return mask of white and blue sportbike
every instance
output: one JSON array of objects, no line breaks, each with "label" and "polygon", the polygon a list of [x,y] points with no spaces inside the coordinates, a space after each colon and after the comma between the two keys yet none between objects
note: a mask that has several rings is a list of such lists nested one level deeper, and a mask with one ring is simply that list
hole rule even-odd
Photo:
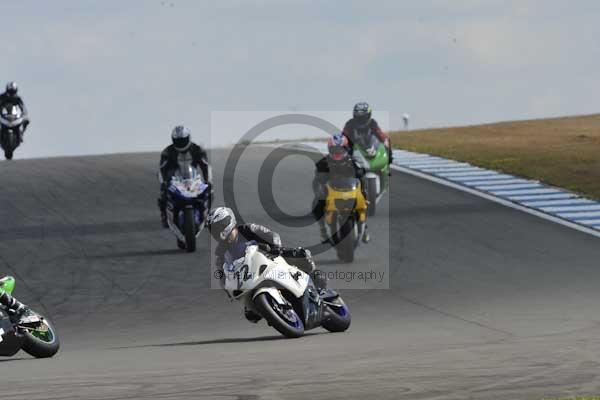
[{"label": "white and blue sportbike", "polygon": [[189,165],[178,170],[172,178],[167,191],[167,205],[166,209],[168,226],[175,235],[177,239],[177,244],[179,248],[188,252],[194,252],[196,249],[196,239],[204,228],[210,200],[210,186],[203,180],[202,175],[195,167]]},{"label": "white and blue sportbike", "polygon": [[302,336],[306,330],[322,327],[331,332],[343,332],[349,328],[351,320],[349,309],[338,293],[333,290],[317,287],[311,276],[296,266],[289,264],[283,257],[261,251],[260,246],[248,241],[244,257],[234,260],[227,256],[223,268],[223,285],[231,299],[242,302],[246,310],[249,310],[265,319],[269,325],[286,337],[295,338]]}]

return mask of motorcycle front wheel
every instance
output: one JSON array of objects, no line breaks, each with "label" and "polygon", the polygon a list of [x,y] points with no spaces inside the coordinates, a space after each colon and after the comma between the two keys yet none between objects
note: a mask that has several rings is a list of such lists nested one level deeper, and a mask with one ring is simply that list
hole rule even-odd
[{"label": "motorcycle front wheel", "polygon": [[296,338],[301,337],[304,333],[304,325],[302,321],[291,305],[281,305],[267,293],[261,293],[254,299],[254,303],[258,311],[269,324],[271,326],[283,335],[289,338]]},{"label": "motorcycle front wheel", "polygon": [[354,218],[349,216],[347,220],[343,222],[338,233],[339,237],[339,240],[336,245],[336,250],[339,260],[346,263],[350,263],[354,261],[354,257],[357,240],[356,228]]},{"label": "motorcycle front wheel", "polygon": [[184,225],[185,247],[186,252],[194,252],[196,249],[196,240],[194,218],[194,210],[191,208],[186,208],[184,211]]},{"label": "motorcycle front wheel", "polygon": [[15,138],[14,134],[10,132],[3,132],[1,137],[0,139],[2,143],[2,146],[4,150],[5,157],[8,161],[13,159],[14,151],[18,145]]},{"label": "motorcycle front wheel", "polygon": [[368,216],[375,216],[377,205],[377,201],[376,203],[378,193],[377,192],[376,179],[372,178],[367,178],[367,186],[366,190],[369,204],[368,205]]}]

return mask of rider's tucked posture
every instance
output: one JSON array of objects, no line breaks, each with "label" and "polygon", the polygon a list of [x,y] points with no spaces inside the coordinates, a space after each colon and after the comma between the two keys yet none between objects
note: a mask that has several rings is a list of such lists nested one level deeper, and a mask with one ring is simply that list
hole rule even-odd
[{"label": "rider's tucked posture", "polygon": [[168,227],[166,216],[166,200],[169,183],[175,172],[179,169],[180,165],[190,165],[201,169],[204,181],[211,186],[212,175],[210,167],[208,163],[207,154],[203,148],[191,141],[191,133],[189,129],[182,126],[176,126],[172,132],[172,143],[161,152],[160,167],[161,184],[160,191],[160,196],[158,199],[158,205],[160,210],[162,223],[165,228]]},{"label": "rider's tucked posture", "polygon": [[[16,82],[10,82],[6,85],[6,89],[4,93],[0,94],[0,109],[4,107],[11,106],[15,105],[21,108],[23,115],[23,119],[24,119],[20,133],[20,142],[23,142],[23,136],[30,122],[28,117],[28,113],[24,103],[22,99],[18,94],[18,87]],[[2,129],[6,129],[3,126]]]},{"label": "rider's tucked posture", "polygon": [[[321,240],[327,241],[327,231],[323,217],[325,209],[327,193],[327,182],[335,178],[358,178],[361,182],[361,187],[366,198],[364,191],[364,180],[365,170],[357,164],[350,155],[350,149],[348,140],[343,134],[336,134],[331,137],[328,142],[328,155],[317,162],[316,167],[315,176],[313,182],[313,189],[315,193],[315,201],[313,210],[313,214],[319,225]],[[364,233],[362,239],[366,244],[369,240],[369,235],[365,225]]]},{"label": "rider's tucked posture", "polygon": [[375,134],[378,138],[385,146],[388,152],[389,163],[392,164],[392,159],[391,142],[389,136],[382,131],[375,119],[372,118],[372,109],[368,103],[362,102],[356,104],[353,109],[353,118],[347,121],[343,130],[344,135],[348,138],[351,150],[351,153],[354,145],[359,139],[359,137],[371,134]]},{"label": "rider's tucked posture", "polygon": [[[215,252],[215,265],[221,272],[221,286],[224,287],[226,277],[223,268],[226,259],[236,260],[245,256],[246,247],[253,242],[259,246],[261,250],[269,254],[295,259],[293,264],[305,272],[311,274],[316,286],[322,288],[326,287],[325,278],[319,274],[313,274],[315,267],[310,251],[303,248],[285,248],[281,246],[280,235],[261,225],[251,223],[247,224],[237,225],[235,216],[232,210],[226,207],[218,207],[210,211],[207,220],[207,226],[211,235],[218,243]],[[261,316],[246,308],[245,315],[250,322],[259,322]]]}]

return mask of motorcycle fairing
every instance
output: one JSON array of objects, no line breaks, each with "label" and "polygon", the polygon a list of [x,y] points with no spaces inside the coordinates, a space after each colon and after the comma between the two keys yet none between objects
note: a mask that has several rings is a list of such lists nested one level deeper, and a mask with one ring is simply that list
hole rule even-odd
[{"label": "motorcycle fairing", "polygon": [[15,286],[15,279],[11,276],[7,276],[1,279],[0,280],[0,289],[2,289],[2,291],[6,292],[11,295],[13,291]]},{"label": "motorcycle fairing", "polygon": [[24,341],[24,336],[17,333],[9,319],[8,315],[2,310],[0,310],[0,356],[5,356],[10,357],[17,353],[21,348]]},{"label": "motorcycle fairing", "polygon": [[[360,222],[366,221],[366,217],[367,205],[366,200],[362,193],[360,185],[349,191],[341,191],[328,184],[327,187],[327,194],[325,210],[326,212],[326,223],[331,224],[336,213],[348,213],[354,211],[358,213]],[[352,207],[347,207],[350,209],[340,209],[339,205],[351,205]]]}]

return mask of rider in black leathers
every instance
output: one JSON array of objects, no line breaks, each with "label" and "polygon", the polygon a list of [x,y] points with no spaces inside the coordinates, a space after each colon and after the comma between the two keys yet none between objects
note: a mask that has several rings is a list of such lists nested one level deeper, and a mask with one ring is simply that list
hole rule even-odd
[{"label": "rider in black leathers", "polygon": [[158,199],[158,204],[161,215],[161,220],[163,227],[167,228],[166,207],[167,190],[171,179],[174,173],[178,170],[180,162],[188,162],[194,167],[199,167],[202,173],[204,181],[212,188],[212,175],[206,152],[203,148],[191,141],[191,133],[189,129],[182,126],[176,126],[172,132],[172,144],[165,148],[161,153],[160,166],[160,174],[161,178],[160,195]]},{"label": "rider in black leathers", "polygon": [[372,116],[372,108],[368,103],[360,102],[355,105],[353,109],[353,118],[347,121],[343,130],[343,134],[348,138],[350,147],[350,152],[352,155],[355,142],[359,141],[359,137],[370,134],[374,134],[383,143],[387,150],[388,154],[388,162],[390,165],[393,161],[393,156],[390,137],[380,128],[378,123]]},{"label": "rider in black leathers", "polygon": [[[223,268],[227,252],[232,260],[244,257],[248,242],[255,242],[263,252],[289,259],[294,259],[293,264],[306,273],[310,274],[317,287],[321,289],[326,289],[326,277],[319,272],[315,270],[315,265],[310,251],[301,247],[293,248],[282,247],[280,235],[261,225],[252,223],[237,225],[233,211],[226,207],[218,207],[210,211],[207,220],[207,226],[212,236],[218,243],[215,252],[215,262],[221,286],[224,287],[226,277]],[[249,309],[245,309],[245,317],[252,322],[258,322],[262,317]]]},{"label": "rider in black leathers", "polygon": [[[364,193],[364,181],[365,169],[359,166],[356,162],[350,155],[350,150],[347,138],[341,134],[336,134],[331,137],[328,142],[328,155],[319,160],[316,164],[315,176],[313,182],[313,190],[315,194],[313,213],[314,217],[318,222],[321,238],[324,242],[328,242],[328,237],[325,222],[323,217],[326,203],[327,191],[327,182],[336,177],[351,177],[358,178],[361,182],[361,187],[366,200],[366,193]],[[370,239],[366,224],[362,238],[364,243],[368,243]]]},{"label": "rider in black leathers", "polygon": [[[10,106],[15,105],[21,108],[23,115],[24,120],[20,132],[19,142],[23,143],[23,137],[26,130],[30,122],[28,115],[27,109],[22,99],[18,94],[18,85],[14,82],[10,82],[6,85],[6,89],[4,93],[0,94],[0,109],[6,106]],[[4,125],[0,129],[5,129]]]}]

